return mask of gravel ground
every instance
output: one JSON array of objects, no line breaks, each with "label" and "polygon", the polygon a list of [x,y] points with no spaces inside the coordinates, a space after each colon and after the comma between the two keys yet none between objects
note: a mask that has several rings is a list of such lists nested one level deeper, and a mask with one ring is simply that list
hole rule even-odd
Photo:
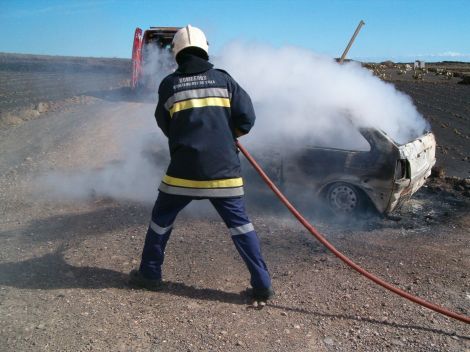
[{"label": "gravel ground", "polygon": [[[245,294],[249,278],[222,222],[204,201],[193,203],[178,219],[167,250],[167,260],[164,268],[167,285],[158,293],[126,287],[126,275],[138,262],[152,205],[97,197],[67,202],[54,201],[38,192],[37,176],[45,172],[99,167],[119,158],[118,137],[126,134],[152,116],[153,104],[95,99],[88,104],[68,105],[67,109],[47,112],[35,119],[0,131],[0,164],[0,338],[2,351],[364,351],[470,351],[470,327],[411,303],[371,283],[348,268],[324,249],[268,195],[261,201],[250,188],[248,211],[259,234],[277,295],[263,310],[252,309]],[[446,178],[433,180],[391,218],[374,218],[367,221],[337,224],[314,218],[317,226],[339,249],[370,271],[404,289],[462,314],[470,315],[470,250],[468,232],[470,226],[468,188],[465,180]]]}]

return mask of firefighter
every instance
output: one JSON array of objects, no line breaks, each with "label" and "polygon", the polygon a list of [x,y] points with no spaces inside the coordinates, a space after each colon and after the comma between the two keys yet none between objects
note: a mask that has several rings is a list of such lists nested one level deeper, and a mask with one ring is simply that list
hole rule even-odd
[{"label": "firefighter", "polygon": [[255,122],[255,113],[250,97],[227,72],[214,68],[209,61],[207,40],[203,32],[198,28],[188,25],[175,33],[172,45],[172,50],[178,66],[177,70],[163,79],[159,87],[159,99],[155,113],[157,124],[168,139],[171,160],[165,176],[161,182],[146,237],[139,269],[131,271],[129,283],[135,286],[157,290],[162,287],[162,274],[161,267],[164,260],[165,248],[170,236],[176,216],[187,205],[193,200],[209,199],[227,226],[234,244],[250,273],[253,299],[257,301],[266,301],[274,296],[270,276],[260,250],[260,245],[256,232],[245,211],[243,182],[235,139],[248,133]]}]

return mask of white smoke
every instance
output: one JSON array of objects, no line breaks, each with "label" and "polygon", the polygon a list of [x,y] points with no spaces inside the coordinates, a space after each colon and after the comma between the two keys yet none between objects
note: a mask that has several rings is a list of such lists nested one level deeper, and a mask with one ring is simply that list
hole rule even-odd
[{"label": "white smoke", "polygon": [[[119,145],[118,158],[98,168],[68,172],[56,171],[41,176],[38,181],[43,186],[38,193],[47,193],[48,197],[59,201],[68,200],[83,200],[106,197],[123,200],[150,203],[156,199],[158,185],[169,162],[169,158],[166,138],[162,134],[148,133],[157,129],[153,113],[156,102],[157,89],[162,79],[175,69],[176,65],[170,52],[153,43],[145,46],[142,54],[144,58],[139,90],[130,94],[130,98],[134,98],[134,94],[140,94],[139,101],[152,102],[151,106],[133,110],[132,117],[133,128],[129,129],[126,125],[129,121],[129,116],[125,116],[125,120],[114,118],[111,122],[120,126],[111,126],[120,133],[113,133],[115,140],[113,144]],[[122,96],[124,100],[128,97]]]},{"label": "white smoke", "polygon": [[[250,135],[241,140],[249,142],[251,151],[261,150],[266,145],[276,144],[279,149],[289,147],[294,149],[303,145],[318,145],[349,149],[358,148],[362,150],[368,146],[357,130],[359,126],[380,128],[399,143],[405,143],[421,135],[428,125],[417,111],[409,97],[397,91],[392,84],[383,82],[356,63],[338,64],[332,59],[301,48],[291,47],[275,48],[263,45],[237,42],[227,46],[214,60],[216,67],[227,70],[252,97],[258,119]],[[151,202],[155,199],[157,186],[167,166],[168,157],[161,157],[161,153],[168,153],[164,136],[147,138],[149,126],[145,122],[137,129],[128,131],[129,139],[114,141],[122,146],[121,161],[105,165],[99,170],[84,170],[72,174],[56,173],[45,175],[41,182],[52,195],[73,199],[88,197],[90,194],[128,200]],[[168,51],[152,47],[144,54],[150,59],[144,67],[147,81],[155,90],[161,80],[175,65]],[[147,116],[133,116],[154,124],[152,109],[140,109],[135,113]],[[151,150],[160,152],[160,158],[149,157]],[[126,120],[115,122],[125,124]]]},{"label": "white smoke", "polygon": [[57,171],[50,172],[40,177],[39,182],[43,187],[43,191],[47,191],[48,197],[58,200],[84,200],[96,198],[109,197],[115,199],[126,200],[138,202],[151,203],[156,199],[158,186],[169,160],[166,143],[161,137],[144,129],[149,124],[143,123],[141,130],[136,131],[126,139],[120,140],[122,149],[118,151],[118,158],[106,163],[102,167],[85,170],[74,170],[69,172]]},{"label": "white smoke", "polygon": [[141,81],[145,87],[153,92],[157,92],[158,87],[163,78],[170,73],[176,68],[176,64],[170,51],[164,48],[161,48],[157,43],[150,43],[145,45],[142,51],[143,62],[142,71],[142,77]]},{"label": "white smoke", "polygon": [[340,148],[357,147],[359,134],[352,125],[359,127],[374,127],[384,131],[399,144],[405,143],[421,135],[428,126],[426,122],[416,109],[408,96],[396,90],[392,84],[381,81],[368,70],[353,62],[340,65],[331,58],[319,55],[309,50],[293,47],[274,48],[269,46],[236,42],[226,47],[216,61],[218,66],[227,70],[252,97],[258,118],[253,136],[262,143],[276,139],[286,139],[292,143],[335,147]]}]

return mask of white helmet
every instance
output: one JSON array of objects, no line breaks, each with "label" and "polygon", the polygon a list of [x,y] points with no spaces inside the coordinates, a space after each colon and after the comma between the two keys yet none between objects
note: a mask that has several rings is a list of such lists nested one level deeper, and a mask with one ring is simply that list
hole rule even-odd
[{"label": "white helmet", "polygon": [[172,42],[172,49],[174,57],[182,50],[188,47],[196,47],[204,50],[207,55],[208,53],[208,43],[205,35],[201,29],[192,26],[188,24],[188,25],[178,30],[175,35]]}]

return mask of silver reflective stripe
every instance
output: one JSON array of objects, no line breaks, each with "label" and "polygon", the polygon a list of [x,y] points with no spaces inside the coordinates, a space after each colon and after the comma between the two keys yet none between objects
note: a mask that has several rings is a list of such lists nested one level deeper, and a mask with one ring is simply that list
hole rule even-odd
[{"label": "silver reflective stripe", "polygon": [[240,196],[244,194],[244,190],[243,187],[224,188],[208,189],[190,188],[171,186],[166,184],[162,182],[159,187],[159,190],[165,193],[177,195],[191,196],[198,197],[215,197],[213,198],[222,197],[227,197]]},{"label": "silver reflective stripe", "polygon": [[252,223],[247,223],[247,224],[237,227],[233,228],[229,228],[230,231],[232,236],[245,234],[249,232],[254,231],[254,228]]},{"label": "silver reflective stripe", "polygon": [[189,99],[198,98],[217,97],[230,98],[229,91],[225,88],[200,88],[202,89],[187,90],[176,93],[172,96],[165,102],[165,106],[166,110],[170,110],[170,109],[175,102]]},{"label": "silver reflective stripe", "polygon": [[150,220],[150,225],[149,225],[151,229],[155,232],[160,235],[164,235],[165,234],[172,228],[173,224],[166,227],[162,227],[156,224],[155,222],[151,221]]}]

